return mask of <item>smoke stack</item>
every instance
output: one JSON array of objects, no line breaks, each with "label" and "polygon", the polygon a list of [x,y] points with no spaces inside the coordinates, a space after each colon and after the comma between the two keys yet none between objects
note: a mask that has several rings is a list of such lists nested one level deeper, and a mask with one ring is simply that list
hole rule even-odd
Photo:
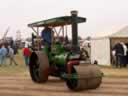
[{"label": "smoke stack", "polygon": [[72,12],[71,10],[72,22],[72,46],[73,52],[78,53],[79,52],[78,39],[78,32],[77,25],[78,27],[77,22],[77,17],[78,11],[74,10]]}]

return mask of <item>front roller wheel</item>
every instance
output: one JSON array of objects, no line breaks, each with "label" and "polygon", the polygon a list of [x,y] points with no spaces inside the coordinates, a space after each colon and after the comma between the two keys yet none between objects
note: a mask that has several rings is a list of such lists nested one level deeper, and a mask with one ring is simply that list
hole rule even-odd
[{"label": "front roller wheel", "polygon": [[34,82],[41,83],[46,82],[48,79],[49,70],[47,69],[49,69],[49,65],[48,58],[46,54],[39,51],[35,51],[37,52],[32,52],[31,57],[30,55],[30,59],[29,68],[31,77]]},{"label": "front roller wheel", "polygon": [[85,66],[76,66],[72,68],[72,73],[73,75],[74,73],[73,78],[70,78],[66,79],[66,83],[69,89],[73,90],[74,91],[84,90],[87,89],[85,90],[90,89],[94,89],[99,87],[102,81],[102,77],[103,75],[98,66],[90,64],[86,64]]}]

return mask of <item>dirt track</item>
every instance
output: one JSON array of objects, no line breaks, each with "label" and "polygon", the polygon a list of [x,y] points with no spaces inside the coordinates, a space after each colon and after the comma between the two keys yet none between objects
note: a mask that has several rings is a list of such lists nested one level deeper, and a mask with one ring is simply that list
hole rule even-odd
[{"label": "dirt track", "polygon": [[0,96],[128,96],[128,78],[105,78],[104,77],[103,82],[99,89],[93,90],[88,90],[80,92],[73,92],[69,90],[64,82],[65,81],[59,80],[60,79],[50,77],[50,78],[48,82],[44,84],[37,84],[32,82],[29,76],[29,75],[27,76],[0,76]]}]

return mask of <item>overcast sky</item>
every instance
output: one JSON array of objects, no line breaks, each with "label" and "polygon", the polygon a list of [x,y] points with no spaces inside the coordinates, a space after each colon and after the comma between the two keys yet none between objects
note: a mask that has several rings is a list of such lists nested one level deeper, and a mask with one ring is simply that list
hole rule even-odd
[{"label": "overcast sky", "polygon": [[66,15],[70,15],[70,11],[73,10],[78,10],[79,12],[79,16],[85,17],[87,18],[87,22],[79,25],[79,35],[82,37],[90,36],[96,32],[109,29],[113,26],[118,26],[127,25],[128,23],[128,0],[0,0],[0,38],[8,26],[10,26],[10,30],[8,34],[8,36],[16,36],[16,30],[20,30],[22,33],[22,37],[25,37],[29,35],[32,31],[31,29],[27,27],[27,24],[33,22],[49,18],[61,16]]}]

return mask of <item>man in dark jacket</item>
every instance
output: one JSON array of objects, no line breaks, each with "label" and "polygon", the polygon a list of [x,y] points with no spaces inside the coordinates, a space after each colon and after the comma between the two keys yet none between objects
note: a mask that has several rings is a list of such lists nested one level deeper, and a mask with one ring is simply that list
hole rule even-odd
[{"label": "man in dark jacket", "polygon": [[45,27],[41,34],[41,38],[42,37],[44,41],[48,46],[49,48],[51,45],[51,43],[52,39],[51,41],[52,37],[52,29],[48,27]]},{"label": "man in dark jacket", "polygon": [[117,43],[114,47],[113,50],[115,50],[116,54],[115,52],[116,58],[116,67],[122,67],[123,62],[124,64],[123,59],[124,55],[124,51],[123,47],[121,43]]}]

